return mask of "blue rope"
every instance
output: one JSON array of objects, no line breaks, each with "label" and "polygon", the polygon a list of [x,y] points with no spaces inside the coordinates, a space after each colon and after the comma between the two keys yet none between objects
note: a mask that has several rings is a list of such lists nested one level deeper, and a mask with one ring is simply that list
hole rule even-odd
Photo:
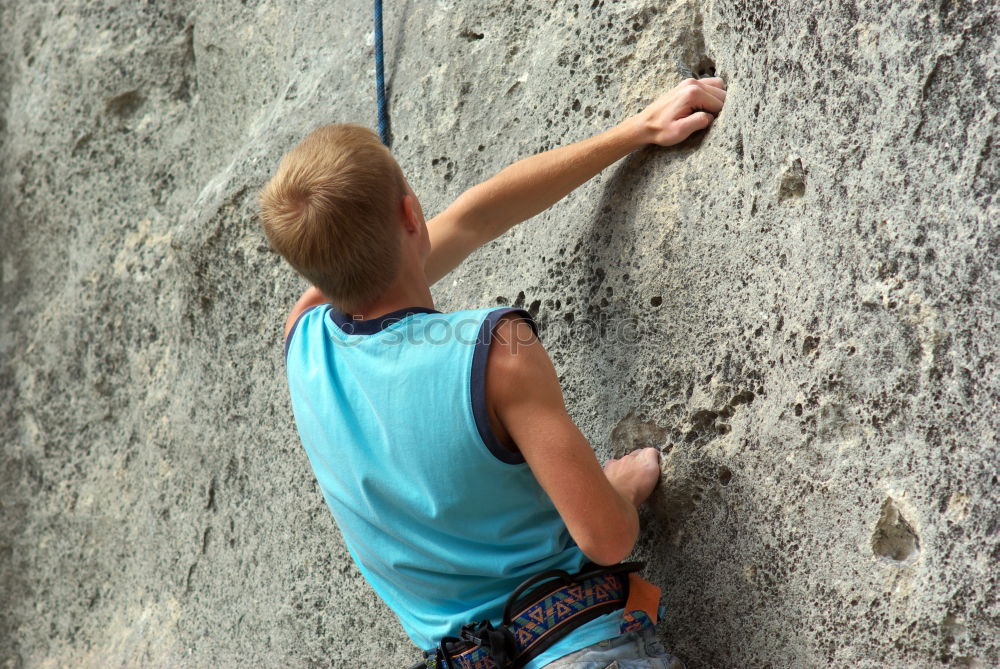
[{"label": "blue rope", "polygon": [[383,52],[382,7],[382,0],[374,0],[375,46],[376,74],[376,87],[378,130],[382,142],[386,147],[391,147],[387,103],[385,95]]}]

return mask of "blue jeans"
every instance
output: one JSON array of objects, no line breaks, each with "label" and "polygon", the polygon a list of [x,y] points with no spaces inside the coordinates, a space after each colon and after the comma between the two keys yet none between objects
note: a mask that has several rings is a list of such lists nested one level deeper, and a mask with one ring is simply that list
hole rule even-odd
[{"label": "blue jeans", "polygon": [[583,648],[546,665],[544,669],[684,669],[684,665],[674,656],[667,652],[657,638],[653,628],[646,628],[637,632],[632,632]]}]

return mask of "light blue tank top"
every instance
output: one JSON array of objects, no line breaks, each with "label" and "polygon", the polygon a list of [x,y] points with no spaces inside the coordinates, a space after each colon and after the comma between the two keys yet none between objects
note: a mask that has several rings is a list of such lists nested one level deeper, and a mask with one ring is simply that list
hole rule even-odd
[{"label": "light blue tank top", "polygon": [[[297,428],[323,495],[341,531],[348,550],[373,589],[396,614],[409,637],[420,649],[434,648],[442,637],[456,635],[462,625],[487,619],[499,624],[506,598],[524,580],[549,568],[576,572],[588,560],[572,540],[561,517],[519,453],[506,449],[490,428],[485,399],[485,365],[493,329],[501,315],[514,311],[536,326],[524,310],[501,308],[441,313],[427,308],[408,308],[367,321],[353,321],[327,304],[309,309],[300,316],[286,342],[287,375]],[[535,669],[578,649],[618,635],[622,616],[616,611],[586,623],[531,662],[527,669]]]}]

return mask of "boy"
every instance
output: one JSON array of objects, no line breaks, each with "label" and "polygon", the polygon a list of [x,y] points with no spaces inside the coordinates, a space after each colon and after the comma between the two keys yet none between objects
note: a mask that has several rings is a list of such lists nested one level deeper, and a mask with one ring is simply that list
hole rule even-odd
[{"label": "boy", "polygon": [[429,223],[396,162],[374,134],[358,126],[338,125],[317,129],[287,155],[261,195],[263,226],[271,244],[313,285],[295,304],[284,326],[287,373],[297,428],[326,501],[361,572],[397,616],[413,642],[427,651],[427,666],[479,667],[610,666],[678,666],[652,635],[657,596],[632,610],[633,600],[651,597],[628,565],[612,568],[631,552],[639,532],[637,510],[659,481],[658,449],[647,447],[601,467],[588,443],[567,414],[557,376],[526,311],[509,307],[444,313],[435,310],[429,286],[449,272],[478,247],[543,210],[607,166],[646,144],[671,145],[710,125],[726,96],[722,79],[687,80],[620,125],[589,139],[521,160],[466,192]]}]

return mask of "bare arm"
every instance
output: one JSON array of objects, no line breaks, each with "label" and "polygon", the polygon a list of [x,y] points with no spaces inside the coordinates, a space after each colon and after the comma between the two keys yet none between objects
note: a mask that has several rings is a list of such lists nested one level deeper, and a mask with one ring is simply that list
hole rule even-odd
[{"label": "bare arm", "polygon": [[432,250],[425,267],[428,282],[432,284],[453,269],[475,249],[505,232],[514,225],[538,214],[608,166],[635,150],[651,143],[667,146],[678,143],[694,132],[707,127],[722,108],[726,96],[722,79],[689,80],[664,94],[640,113],[627,119],[617,126],[588,139],[523,159],[509,166],[490,179],[466,191],[449,208],[427,223]]},{"label": "bare arm", "polygon": [[612,463],[603,472],[588,441],[567,414],[556,372],[548,355],[526,322],[504,318],[497,326],[487,362],[486,383],[487,400],[499,424],[498,436],[511,438],[560,514],[574,540],[588,558],[599,564],[616,564],[630,553],[638,535],[639,524],[636,507],[646,500],[659,479],[658,450],[644,449]]}]

